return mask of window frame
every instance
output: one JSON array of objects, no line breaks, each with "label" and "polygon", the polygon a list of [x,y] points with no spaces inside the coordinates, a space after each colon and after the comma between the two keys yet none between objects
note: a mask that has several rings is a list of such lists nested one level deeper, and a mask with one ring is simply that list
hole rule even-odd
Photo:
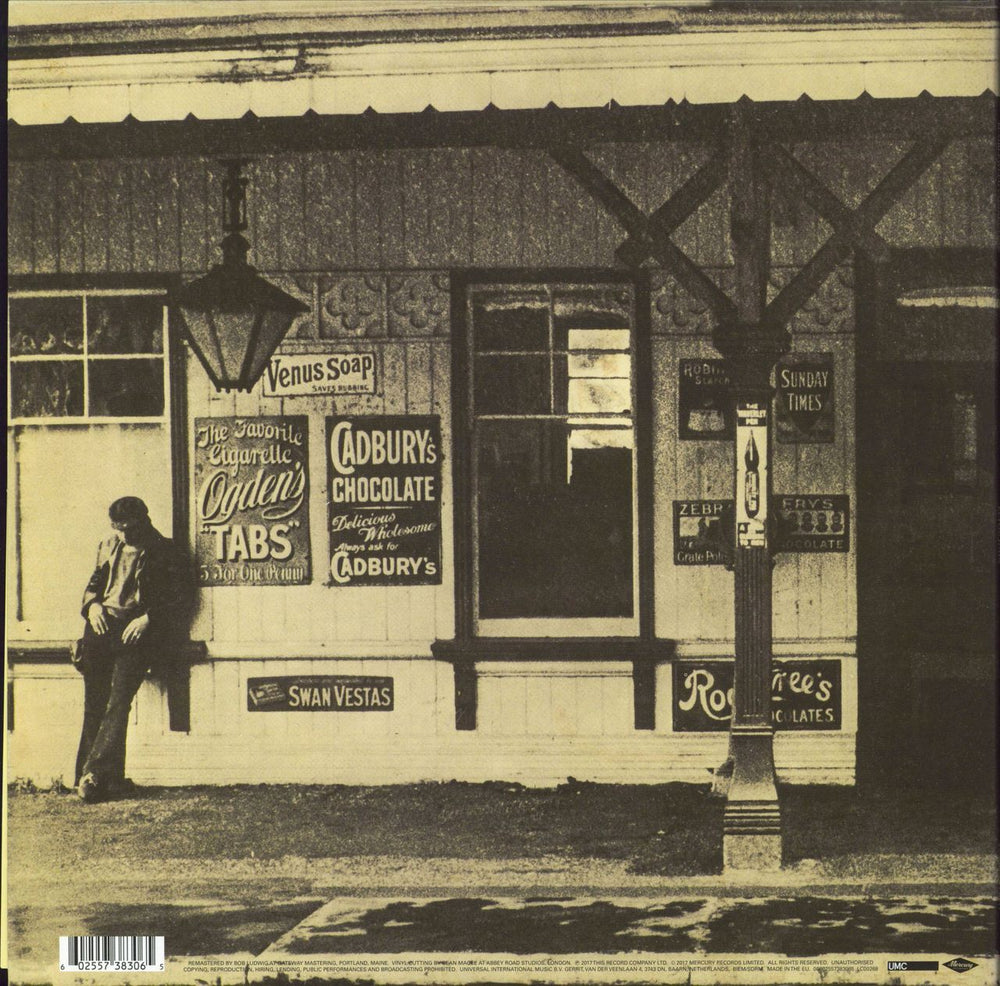
[{"label": "window frame", "polygon": [[[188,407],[187,387],[188,348],[181,331],[171,331],[170,299],[182,283],[181,275],[128,273],[116,274],[65,274],[14,274],[9,279],[7,296],[26,295],[135,294],[163,296],[168,330],[164,334],[164,370],[165,374],[164,413],[161,417],[126,419],[109,417],[13,419],[10,414],[10,396],[7,402],[8,448],[19,430],[42,427],[107,428],[121,426],[166,428],[170,451],[172,518],[172,541],[184,552],[188,551],[190,506],[189,493]],[[21,623],[20,558],[15,537],[11,604],[15,622]],[[13,461],[7,491],[13,499],[12,518],[16,528],[20,522],[17,506],[17,462]],[[7,383],[10,394],[10,372],[8,355]]]},{"label": "window frame", "polygon": [[[464,270],[452,274],[453,461],[456,642],[479,640],[535,641],[538,647],[559,647],[564,641],[615,640],[623,643],[654,639],[652,440],[652,368],[648,278],[643,272],[597,269],[496,270]],[[632,290],[633,310],[630,356],[632,360],[633,498],[633,615],[629,617],[536,617],[479,619],[477,611],[476,542],[477,507],[475,477],[473,366],[476,357],[471,316],[471,290],[476,287],[500,287],[506,284],[518,287],[592,288],[626,286]]]},{"label": "window frame", "polygon": [[[7,295],[8,356],[7,365],[7,418],[9,426],[28,427],[51,427],[132,424],[162,425],[170,428],[172,419],[171,396],[171,341],[168,292],[167,287],[141,287],[17,288],[12,286]],[[162,299],[162,343],[159,351],[147,353],[89,353],[88,299],[102,297],[149,297]],[[31,298],[75,298],[81,301],[82,350],[78,353],[61,353],[52,356],[16,355],[11,354],[10,325],[10,300]],[[160,360],[162,365],[163,409],[159,415],[130,415],[124,416],[91,414],[89,407],[89,378],[93,362],[110,362],[118,360]],[[79,362],[83,369],[83,414],[15,417],[13,407],[12,371],[15,365],[38,364],[48,362]]]}]

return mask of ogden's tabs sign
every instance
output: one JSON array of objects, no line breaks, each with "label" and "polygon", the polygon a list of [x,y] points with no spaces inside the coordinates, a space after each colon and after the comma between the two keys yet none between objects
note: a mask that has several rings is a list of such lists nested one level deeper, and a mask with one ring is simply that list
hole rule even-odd
[{"label": "ogden's tabs sign", "polygon": [[195,418],[194,457],[197,561],[201,585],[288,585],[309,583],[311,577],[308,496],[308,422],[306,416]]},{"label": "ogden's tabs sign", "polygon": [[331,585],[338,586],[406,585],[441,584],[441,460],[440,417],[429,416],[334,416],[326,420]]},{"label": "ogden's tabs sign", "polygon": [[374,351],[334,353],[284,354],[272,356],[263,376],[263,395],[267,397],[279,397],[321,394],[372,394],[376,392],[376,360]]}]

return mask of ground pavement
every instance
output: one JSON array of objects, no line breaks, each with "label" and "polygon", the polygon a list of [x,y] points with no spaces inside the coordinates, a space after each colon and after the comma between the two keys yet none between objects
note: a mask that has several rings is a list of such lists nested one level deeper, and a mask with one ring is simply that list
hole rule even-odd
[{"label": "ground pavement", "polygon": [[[163,976],[146,973],[136,982],[271,982],[283,975],[304,981],[489,982],[551,981],[996,983],[996,856],[954,834],[952,849],[931,838],[932,852],[898,834],[907,851],[869,836],[867,846],[823,857],[799,855],[774,875],[653,871],[615,843],[601,843],[588,854],[527,842],[528,853],[473,852],[444,843],[420,846],[420,821],[397,816],[395,832],[354,828],[348,804],[357,791],[302,796],[292,820],[269,815],[268,804],[288,803],[290,791],[148,792],[134,800],[90,807],[48,794],[14,797],[11,809],[10,958],[13,982],[80,982],[54,965],[54,943],[61,934],[163,934],[170,961]],[[474,831],[481,792],[472,789],[456,801],[452,792],[426,791],[415,794],[441,826]],[[292,830],[295,824],[324,828],[303,809],[339,808],[340,836],[330,836],[339,819],[324,820],[335,856],[316,855],[322,844]],[[541,824],[529,795],[513,791],[497,803],[508,805],[503,824]],[[557,806],[555,820],[595,815],[585,796],[581,808]],[[309,855],[263,852],[284,839],[305,846]],[[380,792],[357,806],[361,815],[392,801],[391,792]],[[182,846],[168,841],[201,822],[205,835]],[[889,969],[889,962],[936,962],[937,969]],[[218,834],[220,816],[229,824],[213,852],[205,848]],[[103,972],[84,982],[122,982]],[[347,851],[404,847],[408,852]]]}]

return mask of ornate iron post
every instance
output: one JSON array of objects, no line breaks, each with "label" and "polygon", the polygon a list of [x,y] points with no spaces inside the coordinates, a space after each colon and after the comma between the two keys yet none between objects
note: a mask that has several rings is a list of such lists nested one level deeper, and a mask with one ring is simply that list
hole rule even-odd
[{"label": "ornate iron post", "polygon": [[768,516],[771,490],[771,371],[776,361],[789,349],[790,337],[784,326],[768,324],[765,314],[770,257],[770,186],[761,148],[753,137],[748,105],[741,103],[734,111],[730,188],[732,197],[731,234],[735,268],[737,321],[718,324],[712,343],[728,360],[736,412],[735,470],[736,542],[734,549],[735,643],[734,706],[730,737],[732,768],[723,823],[723,852],[725,869],[780,869],[782,854],[780,816],[773,757],[773,729],[771,723],[772,563]]}]

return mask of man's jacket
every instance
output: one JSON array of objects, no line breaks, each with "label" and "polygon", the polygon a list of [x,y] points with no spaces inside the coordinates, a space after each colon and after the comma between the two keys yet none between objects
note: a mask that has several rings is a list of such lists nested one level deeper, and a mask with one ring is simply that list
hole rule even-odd
[{"label": "man's jacket", "polygon": [[[135,615],[148,614],[151,627],[159,635],[183,632],[191,607],[191,581],[185,565],[172,541],[166,538],[151,526],[145,536],[137,562],[136,575],[140,607]],[[96,567],[85,589],[81,610],[84,619],[92,602],[104,602],[123,543],[119,536],[111,536],[99,544]]]}]

